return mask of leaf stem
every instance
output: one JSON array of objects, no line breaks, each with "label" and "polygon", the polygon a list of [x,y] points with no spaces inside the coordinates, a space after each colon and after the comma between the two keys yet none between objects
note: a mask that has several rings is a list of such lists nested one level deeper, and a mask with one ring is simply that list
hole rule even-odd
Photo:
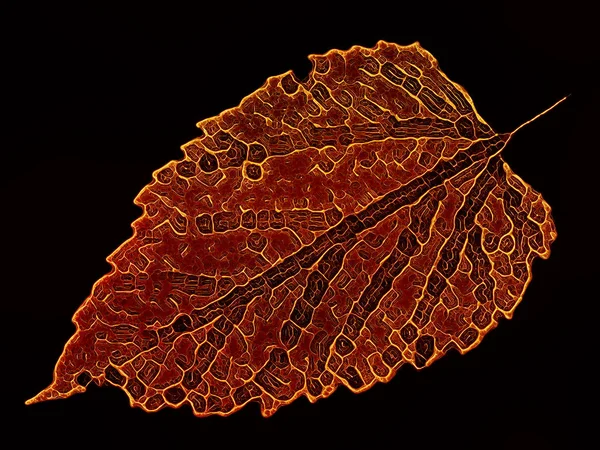
[{"label": "leaf stem", "polygon": [[548,108],[531,119],[527,121],[522,124],[509,134],[509,140],[512,135],[525,126],[534,121],[548,112],[567,99],[571,94],[569,94],[558,101]]}]

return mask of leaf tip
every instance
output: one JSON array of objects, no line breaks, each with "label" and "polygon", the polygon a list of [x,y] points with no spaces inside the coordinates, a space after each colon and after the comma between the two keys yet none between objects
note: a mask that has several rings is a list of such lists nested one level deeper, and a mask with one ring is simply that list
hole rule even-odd
[{"label": "leaf tip", "polygon": [[80,385],[66,386],[62,385],[55,380],[51,385],[47,387],[31,398],[25,401],[25,405],[27,406],[46,401],[55,400],[68,397],[77,393],[82,393],[86,391],[85,387]]},{"label": "leaf tip", "polygon": [[29,406],[30,405],[38,403],[52,399],[51,398],[50,387],[48,387],[37,394],[31,398],[25,401],[25,405]]}]

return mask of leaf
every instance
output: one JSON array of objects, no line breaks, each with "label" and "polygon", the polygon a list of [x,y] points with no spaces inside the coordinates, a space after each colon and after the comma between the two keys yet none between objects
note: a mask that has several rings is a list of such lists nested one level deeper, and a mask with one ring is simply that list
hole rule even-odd
[{"label": "leaf", "polygon": [[474,348],[502,317],[510,319],[530,280],[534,257],[548,258],[556,233],[547,202],[503,163],[501,152],[513,133],[497,134],[479,117],[468,94],[439,70],[436,60],[416,43],[406,47],[381,42],[373,49],[358,47],[310,57],[314,68],[305,81],[298,81],[291,71],[271,78],[237,107],[198,123],[202,136],[182,146],[186,158],[161,167],[134,201],[145,211],[133,224],[134,235],[107,258],[114,269],[97,282],[73,319],[77,329],[56,365],[53,384],[26,403],[67,397],[85,390],[90,381],[122,387],[133,405],[148,411],[189,403],[197,416],[232,414],[250,401],[257,401],[266,417],[303,394],[312,402],[331,395],[341,383],[356,393],[391,379],[403,363],[425,368],[453,348],[464,353]]}]

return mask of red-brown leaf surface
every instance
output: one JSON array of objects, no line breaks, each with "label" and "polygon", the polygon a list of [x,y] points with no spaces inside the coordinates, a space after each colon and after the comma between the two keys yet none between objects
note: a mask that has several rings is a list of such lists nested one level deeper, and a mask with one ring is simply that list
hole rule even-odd
[{"label": "red-brown leaf surface", "polygon": [[114,269],[100,280],[73,318],[78,330],[67,343],[54,371],[54,383],[27,403],[67,397],[86,390],[88,382],[120,386],[134,405],[149,411],[189,403],[196,415],[229,414],[256,400],[266,417],[303,394],[311,401],[329,396],[341,383],[356,393],[391,379],[403,363],[425,368],[453,347],[462,353],[474,348],[501,318],[510,318],[531,279],[532,260],[537,256],[547,258],[556,235],[548,204],[504,163],[500,153],[512,134],[497,134],[479,117],[468,94],[440,71],[434,58],[417,44],[404,47],[381,42],[373,49],[358,47],[310,57],[314,68],[305,81],[297,80],[292,72],[271,78],[237,107],[199,123],[203,135],[183,146],[185,157],[154,172],[154,181],[143,189],[134,202],[145,211],[133,224],[134,236],[107,258]]}]

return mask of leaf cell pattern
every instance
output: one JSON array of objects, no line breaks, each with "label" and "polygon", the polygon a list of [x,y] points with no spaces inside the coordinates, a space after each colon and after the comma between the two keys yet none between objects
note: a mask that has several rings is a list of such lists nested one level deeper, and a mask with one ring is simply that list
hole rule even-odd
[{"label": "leaf cell pattern", "polygon": [[510,319],[530,280],[533,258],[547,258],[556,235],[548,204],[504,163],[500,154],[512,134],[498,134],[478,115],[467,92],[442,74],[434,57],[417,44],[401,46],[380,41],[374,49],[359,47],[310,56],[314,70],[301,82],[290,72],[273,77],[236,107],[198,123],[202,136],[182,146],[185,157],[154,172],[152,182],[134,199],[144,212],[133,224],[134,235],[107,258],[113,270],[98,281],[73,319],[77,329],[56,365],[53,383],[27,403],[67,397],[86,390],[88,383],[116,385],[125,391],[132,405],[151,411],[189,404],[196,416],[229,415],[255,400],[266,417],[303,394],[312,402],[331,395],[340,384],[359,393],[379,382],[388,382],[404,363],[423,369],[452,349],[464,353],[474,348],[502,317]]}]

